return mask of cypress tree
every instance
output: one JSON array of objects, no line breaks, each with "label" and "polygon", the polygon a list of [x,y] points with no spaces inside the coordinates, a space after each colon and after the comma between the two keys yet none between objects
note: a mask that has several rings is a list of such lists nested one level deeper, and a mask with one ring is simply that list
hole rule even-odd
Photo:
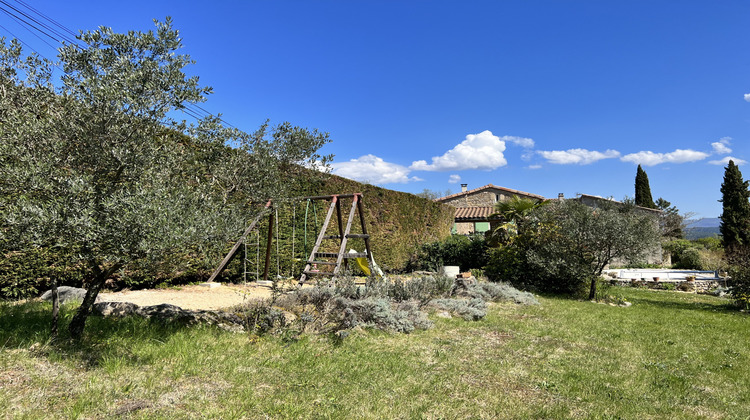
[{"label": "cypress tree", "polygon": [[637,172],[635,179],[635,204],[642,207],[652,208],[656,208],[652,198],[648,177],[646,173],[642,168],[641,165],[638,165]]},{"label": "cypress tree", "polygon": [[750,244],[750,192],[748,189],[749,182],[744,180],[738,167],[731,159],[725,169],[724,178],[721,187],[722,199],[718,201],[723,203],[723,209],[721,217],[720,231],[725,249],[732,250],[738,246]]}]

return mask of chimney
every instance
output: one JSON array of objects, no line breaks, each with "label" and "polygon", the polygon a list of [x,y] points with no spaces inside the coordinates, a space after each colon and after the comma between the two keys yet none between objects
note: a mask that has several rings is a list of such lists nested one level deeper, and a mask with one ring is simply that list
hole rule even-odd
[{"label": "chimney", "polygon": [[468,184],[464,184],[466,183],[462,184],[461,185],[461,191],[463,192],[467,192],[467,188]]},{"label": "chimney", "polygon": [[558,196],[558,200],[560,201],[564,200],[564,193],[559,193]]}]

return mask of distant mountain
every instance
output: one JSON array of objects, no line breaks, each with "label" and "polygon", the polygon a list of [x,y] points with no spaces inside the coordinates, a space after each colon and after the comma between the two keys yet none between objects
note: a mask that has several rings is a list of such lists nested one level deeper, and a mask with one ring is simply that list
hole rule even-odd
[{"label": "distant mountain", "polygon": [[702,218],[702,219],[686,221],[685,236],[689,240],[708,237],[718,236],[720,232],[719,230],[720,220],[719,218]]},{"label": "distant mountain", "polygon": [[720,218],[703,218],[696,220],[690,220],[686,221],[688,228],[699,228],[720,227]]},{"label": "distant mountain", "polygon": [[685,228],[685,238],[689,240],[697,239],[707,237],[714,237],[720,235],[719,227],[697,227],[693,228]]}]

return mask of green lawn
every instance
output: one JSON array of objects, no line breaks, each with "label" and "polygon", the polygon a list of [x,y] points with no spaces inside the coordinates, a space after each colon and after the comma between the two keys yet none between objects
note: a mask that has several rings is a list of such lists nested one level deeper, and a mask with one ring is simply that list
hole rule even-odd
[{"label": "green lawn", "polygon": [[624,295],[634,306],[626,308],[555,298],[541,298],[542,306],[491,305],[487,319],[477,322],[435,318],[435,328],[407,335],[357,331],[339,343],[328,337],[305,337],[298,341],[285,341],[282,336],[253,339],[247,335],[226,333],[212,328],[176,328],[134,319],[118,320],[91,318],[86,341],[77,347],[65,342],[54,347],[46,344],[49,312],[48,304],[0,305],[0,409],[7,418],[199,418],[629,418],[747,418],[750,408],[750,317],[727,307],[728,300],[675,292],[624,289]]}]

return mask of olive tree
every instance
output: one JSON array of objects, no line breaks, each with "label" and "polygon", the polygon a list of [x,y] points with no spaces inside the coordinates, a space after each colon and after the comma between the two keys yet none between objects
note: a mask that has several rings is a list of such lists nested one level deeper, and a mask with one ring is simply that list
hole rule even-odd
[{"label": "olive tree", "polygon": [[549,279],[569,279],[589,282],[589,299],[594,299],[596,292],[596,280],[601,274],[605,267],[614,261],[636,261],[644,257],[658,246],[659,240],[658,220],[653,216],[630,206],[620,206],[604,201],[596,208],[590,207],[575,200],[566,200],[562,202],[555,202],[538,210],[536,224],[541,227],[537,238],[529,250],[529,261]]},{"label": "olive tree", "polygon": [[[178,53],[182,41],[168,18],[151,31],[120,34],[104,27],[78,35],[83,47],[63,44],[55,64],[34,55],[24,55],[18,41],[0,42],[0,194],[1,233],[5,242],[20,247],[53,247],[72,257],[68,264],[83,264],[91,271],[86,295],[69,326],[71,337],[81,338],[86,320],[106,279],[136,260],[158,260],[179,249],[223,246],[229,235],[237,233],[248,216],[246,212],[254,202],[284,195],[284,171],[292,164],[326,164],[329,157],[317,155],[319,148],[329,140],[327,134],[292,126],[288,122],[271,128],[267,123],[252,135],[224,127],[219,117],[211,116],[191,125],[174,119],[175,113],[189,104],[203,102],[212,89],[200,85],[197,77],[185,75],[185,68],[193,62],[188,55]],[[53,83],[53,64],[63,69],[61,79]]]},{"label": "olive tree", "polygon": [[596,295],[596,280],[606,266],[616,260],[635,261],[656,248],[659,242],[658,221],[655,217],[631,206],[604,201],[596,208],[590,207],[576,200],[566,200],[561,202],[551,201],[546,205],[531,210],[518,226],[518,232],[512,240],[498,247],[492,255],[486,271],[491,280],[508,281],[522,287],[530,287],[538,290],[557,293],[577,294],[588,284],[590,300]]}]

